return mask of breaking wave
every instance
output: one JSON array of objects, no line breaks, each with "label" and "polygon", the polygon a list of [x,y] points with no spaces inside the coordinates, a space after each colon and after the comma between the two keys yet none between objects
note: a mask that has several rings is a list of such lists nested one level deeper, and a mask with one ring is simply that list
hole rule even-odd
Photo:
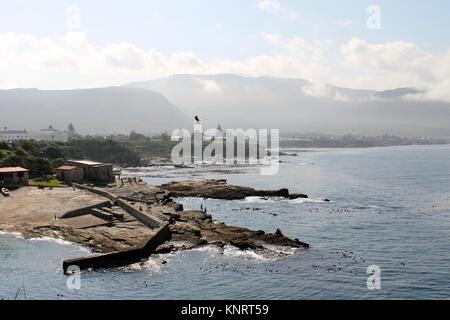
[{"label": "breaking wave", "polygon": [[49,237],[41,237],[37,238],[31,238],[27,240],[30,241],[41,241],[53,243],[64,246],[73,246],[77,247],[81,250],[89,253],[92,252],[88,249],[79,245],[79,244],[68,241],[61,239]]},{"label": "breaking wave", "polygon": [[299,198],[295,199],[288,199],[281,197],[247,197],[245,200],[246,203],[289,203],[293,204],[314,203],[327,203],[327,201],[320,199]]},{"label": "breaking wave", "polygon": [[14,237],[18,239],[24,239],[24,238],[21,233],[16,232],[0,231],[0,235],[3,235],[10,236]]},{"label": "breaking wave", "polygon": [[226,257],[243,259],[263,262],[267,262],[276,260],[282,257],[291,256],[300,249],[297,248],[284,247],[269,245],[265,245],[264,249],[260,249],[254,250],[252,249],[242,250],[236,247],[229,245],[227,245],[223,248],[218,247],[213,245],[205,246],[193,249],[192,251],[203,252],[207,254],[216,256],[221,254]]}]

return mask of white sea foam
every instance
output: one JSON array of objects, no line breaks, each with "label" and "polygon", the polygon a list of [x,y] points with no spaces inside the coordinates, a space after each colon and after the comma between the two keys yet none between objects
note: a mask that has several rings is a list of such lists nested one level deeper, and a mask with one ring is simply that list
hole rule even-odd
[{"label": "white sea foam", "polygon": [[294,199],[288,199],[281,197],[247,197],[245,200],[246,203],[289,203],[293,204],[314,203],[325,203],[327,202],[321,199],[300,198]]},{"label": "white sea foam", "polygon": [[245,202],[250,203],[272,203],[281,201],[281,198],[275,197],[264,198],[262,197],[247,197],[246,199],[245,197]]},{"label": "white sea foam", "polygon": [[261,261],[267,261],[272,260],[266,256],[253,250],[242,250],[238,248],[231,246],[226,246],[223,251],[224,256],[233,257],[243,258],[245,259]]},{"label": "white sea foam", "polygon": [[204,252],[210,255],[214,255],[221,254],[228,257],[244,258],[245,259],[264,262],[276,260],[283,256],[290,256],[294,254],[299,249],[295,248],[285,247],[269,245],[264,246],[265,249],[259,250],[251,250],[253,249],[242,250],[236,247],[229,245],[225,246],[223,249],[213,245],[193,249],[199,252]]},{"label": "white sea foam", "polygon": [[153,272],[158,273],[161,271],[161,267],[162,263],[158,260],[153,257],[150,258],[142,262],[137,263],[129,265],[125,267],[119,268],[123,271],[131,271],[148,270]]},{"label": "white sea foam", "polygon": [[298,248],[281,246],[271,245],[268,244],[264,246],[266,248],[273,252],[288,256],[294,255],[297,252],[303,249]]},{"label": "white sea foam", "polygon": [[192,249],[191,251],[201,252],[205,252],[205,253],[217,255],[218,254],[222,254],[224,250],[219,247],[214,245],[206,245],[208,246],[203,246]]},{"label": "white sea foam", "polygon": [[[287,201],[287,202],[292,203],[300,203],[298,204],[307,203],[326,203],[328,202],[321,199],[316,199],[300,198],[296,198],[298,199],[288,200]],[[331,202],[333,201],[328,201]]]},{"label": "white sea foam", "polygon": [[90,250],[75,243],[61,239],[57,238],[47,237],[40,237],[38,238],[31,238],[27,240],[32,241],[41,241],[53,243],[64,246],[73,246],[78,247],[80,250],[88,252],[92,252]]},{"label": "white sea foam", "polygon": [[17,232],[14,232],[0,231],[0,235],[3,235],[12,236],[19,239],[24,239],[23,235]]},{"label": "white sea foam", "polygon": [[120,270],[125,271],[134,271],[147,270],[155,273],[159,273],[161,272],[164,265],[170,261],[170,258],[174,256],[174,254],[168,254],[159,256],[158,255],[152,256],[145,260],[140,262],[136,263],[123,267],[120,268]]}]

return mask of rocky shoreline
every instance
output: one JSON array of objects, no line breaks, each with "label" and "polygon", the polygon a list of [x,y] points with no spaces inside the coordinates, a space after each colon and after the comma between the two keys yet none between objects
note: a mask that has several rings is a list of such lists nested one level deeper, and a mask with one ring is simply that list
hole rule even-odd
[{"label": "rocky shoreline", "polygon": [[304,194],[291,194],[288,189],[272,190],[256,190],[252,188],[239,186],[229,185],[226,180],[213,180],[195,181],[190,180],[186,181],[173,182],[159,186],[159,188],[170,192],[170,195],[174,197],[195,197],[224,200],[241,200],[250,197],[280,197],[292,200],[300,198],[308,198],[308,196]]},{"label": "rocky shoreline", "polygon": [[[309,248],[308,244],[296,239],[289,239],[278,229],[272,233],[231,226],[219,221],[214,221],[210,212],[186,210],[172,198],[179,197],[195,197],[234,200],[252,196],[273,196],[291,198],[307,197],[303,195],[290,194],[287,189],[268,191],[255,190],[251,188],[228,185],[225,180],[207,180],[205,181],[189,181],[175,182],[157,187],[141,182],[118,184],[100,187],[87,187],[88,191],[68,188],[57,190],[37,191],[33,189],[13,192],[10,202],[0,201],[0,230],[21,233],[25,238],[50,237],[68,241],[90,248],[94,253],[105,254],[130,250],[141,246],[154,236],[155,231],[130,211],[120,207],[116,201],[129,203],[135,210],[137,214],[159,222],[170,230],[164,242],[152,248],[152,253],[157,254],[170,253],[179,250],[187,250],[206,245],[214,245],[220,247],[233,246],[243,250],[255,250],[268,255],[277,255],[278,253],[268,247]],[[10,212],[11,219],[1,213],[13,209],[12,205],[29,198],[32,202],[33,195],[53,199],[56,204],[50,203],[40,208],[32,207],[32,211],[21,214],[19,206],[14,207],[15,212]],[[65,196],[70,202],[74,196],[84,200],[87,210],[80,208],[69,208],[60,203],[64,201]],[[39,218],[31,214],[36,211],[49,211],[49,213]],[[64,207],[64,212],[56,213]],[[56,212],[50,212],[52,207]]]}]

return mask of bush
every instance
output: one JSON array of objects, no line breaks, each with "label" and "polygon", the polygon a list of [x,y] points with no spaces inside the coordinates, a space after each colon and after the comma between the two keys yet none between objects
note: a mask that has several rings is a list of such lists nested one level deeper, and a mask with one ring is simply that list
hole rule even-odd
[{"label": "bush", "polygon": [[25,161],[24,157],[18,156],[17,154],[13,153],[3,157],[0,161],[0,167],[21,167],[25,166]]},{"label": "bush", "polygon": [[4,141],[0,141],[0,150],[10,150],[10,147],[8,143]]},{"label": "bush", "polygon": [[58,146],[54,146],[52,145],[44,148],[42,155],[43,156],[49,159],[54,160],[60,158],[64,158],[64,152],[62,148]]},{"label": "bush", "polygon": [[88,158],[92,160],[120,165],[135,166],[140,164],[140,156],[136,153],[119,143],[110,139],[98,138],[89,138],[70,142],[69,145],[82,151],[84,155],[84,158]]},{"label": "bush", "polygon": [[30,175],[33,177],[44,177],[44,176],[53,174],[53,166],[51,162],[48,159],[35,157],[31,157],[27,159],[26,167],[30,170]]}]

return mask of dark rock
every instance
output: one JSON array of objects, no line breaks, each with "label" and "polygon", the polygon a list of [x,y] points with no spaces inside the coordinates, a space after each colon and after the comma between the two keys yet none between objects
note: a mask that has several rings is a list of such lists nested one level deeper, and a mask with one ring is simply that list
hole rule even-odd
[{"label": "dark rock", "polygon": [[261,248],[261,246],[256,245],[254,242],[246,240],[232,240],[231,239],[230,244],[242,250],[254,249]]},{"label": "dark rock", "polygon": [[289,190],[284,188],[279,190],[257,190],[247,187],[228,185],[225,180],[187,181],[173,182],[159,186],[159,188],[169,191],[170,195],[174,197],[196,197],[227,200],[241,200],[246,198],[255,196],[260,197],[281,197],[288,198],[293,197],[293,199],[300,197],[305,197],[305,195],[290,195]]},{"label": "dark rock", "polygon": [[287,197],[291,200],[300,199],[307,199],[309,198],[308,195],[304,194],[291,194]]},{"label": "dark rock", "polygon": [[173,244],[163,244],[159,246],[158,247],[154,252],[156,254],[167,254],[172,252],[176,249],[175,248]]}]

